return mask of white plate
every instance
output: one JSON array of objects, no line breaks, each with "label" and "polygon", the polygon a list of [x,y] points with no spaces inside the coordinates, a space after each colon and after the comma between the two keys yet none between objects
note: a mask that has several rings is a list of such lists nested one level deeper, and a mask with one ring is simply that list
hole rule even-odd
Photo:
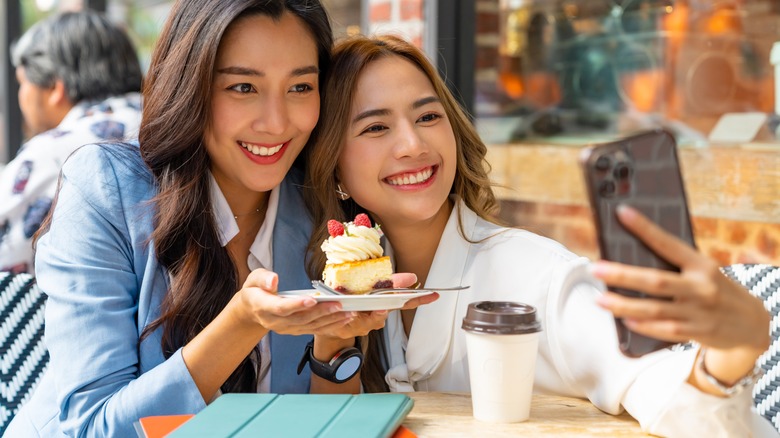
[{"label": "white plate", "polygon": [[393,294],[369,295],[344,295],[340,296],[332,295],[327,295],[314,289],[303,289],[303,290],[281,291],[278,295],[291,297],[308,295],[313,297],[319,302],[331,302],[336,301],[341,302],[343,311],[359,311],[388,310],[399,309],[408,301],[413,298],[429,295],[432,291],[413,292]]}]

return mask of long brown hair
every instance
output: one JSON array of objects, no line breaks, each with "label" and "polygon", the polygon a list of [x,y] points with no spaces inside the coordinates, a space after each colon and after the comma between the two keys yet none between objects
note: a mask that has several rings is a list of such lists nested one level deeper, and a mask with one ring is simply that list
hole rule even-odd
[{"label": "long brown hair", "polygon": [[[336,176],[338,160],[346,142],[347,122],[351,120],[352,102],[360,75],[370,63],[391,56],[398,56],[417,66],[429,79],[444,108],[455,135],[457,152],[457,169],[451,192],[459,196],[470,209],[485,220],[493,220],[491,216],[498,208],[488,175],[490,167],[485,158],[487,150],[468,117],[427,58],[418,48],[398,37],[388,35],[371,38],[359,36],[340,41],[334,50],[331,72],[323,91],[319,137],[310,150],[305,195],[312,212],[315,226],[308,248],[307,270],[313,278],[318,277],[325,264],[325,257],[319,246],[328,236],[325,224],[330,218],[346,222],[363,209],[352,200],[342,201],[336,196]],[[386,391],[383,362],[385,361],[381,331],[374,331],[369,336],[366,361],[361,377],[368,392]],[[459,222],[459,231],[465,236]]]},{"label": "long brown hair", "polygon": [[[252,15],[266,15],[278,21],[286,11],[292,13],[305,24],[317,46],[321,83],[325,80],[329,66],[332,34],[327,14],[318,0],[179,0],[173,6],[155,47],[144,88],[144,110],[139,135],[141,154],[159,186],[153,232],[151,237],[158,260],[168,271],[172,280],[170,289],[163,302],[161,317],[144,329],[143,337],[162,325],[162,349],[166,358],[193,338],[221,312],[239,287],[237,269],[226,249],[221,246],[210,198],[208,173],[210,161],[202,142],[204,130],[210,119],[210,97],[219,42],[230,25],[240,18]],[[252,362],[252,355],[259,365],[259,353],[256,348],[232,374],[222,386],[222,392],[255,392],[257,383],[256,367]]]}]

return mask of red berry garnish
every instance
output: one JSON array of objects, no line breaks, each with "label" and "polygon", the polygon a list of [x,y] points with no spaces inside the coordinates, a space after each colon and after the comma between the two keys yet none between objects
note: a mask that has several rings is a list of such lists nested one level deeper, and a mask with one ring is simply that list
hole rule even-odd
[{"label": "red berry garnish", "polygon": [[344,234],[344,225],[340,222],[332,219],[328,221],[327,226],[330,236],[334,237],[339,236]]},{"label": "red berry garnish", "polygon": [[371,222],[369,218],[365,213],[361,213],[356,216],[353,222],[355,225],[360,226],[364,226],[370,228],[371,226]]}]

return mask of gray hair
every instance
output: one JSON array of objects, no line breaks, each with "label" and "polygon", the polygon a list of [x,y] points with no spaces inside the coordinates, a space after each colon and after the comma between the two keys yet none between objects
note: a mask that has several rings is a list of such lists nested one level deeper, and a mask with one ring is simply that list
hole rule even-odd
[{"label": "gray hair", "polygon": [[13,47],[11,56],[14,67],[24,67],[26,79],[36,85],[45,88],[51,88],[58,79],[63,81],[69,100],[74,104],[84,100],[99,100],[130,92],[137,92],[141,90],[142,74],[140,64],[133,46],[127,34],[98,13],[90,10],[60,13],[37,23],[24,33]]}]

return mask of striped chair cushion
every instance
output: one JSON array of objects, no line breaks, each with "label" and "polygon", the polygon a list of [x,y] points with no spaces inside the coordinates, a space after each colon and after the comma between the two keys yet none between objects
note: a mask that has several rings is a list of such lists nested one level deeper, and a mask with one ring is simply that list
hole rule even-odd
[{"label": "striped chair cushion", "polygon": [[757,412],[769,420],[780,431],[780,365],[780,313],[780,267],[762,264],[736,264],[721,269],[726,275],[745,286],[753,295],[762,299],[766,309],[772,314],[771,327],[771,346],[759,359],[759,365],[763,368],[764,374],[753,388],[753,397]]},{"label": "striped chair cushion", "polygon": [[17,274],[0,272],[0,351],[2,355],[0,359],[0,435],[2,435],[13,417],[23,403],[27,401],[42,375],[48,364],[49,356],[43,342],[44,324],[44,305],[47,298],[38,288],[33,277],[28,274]]}]

